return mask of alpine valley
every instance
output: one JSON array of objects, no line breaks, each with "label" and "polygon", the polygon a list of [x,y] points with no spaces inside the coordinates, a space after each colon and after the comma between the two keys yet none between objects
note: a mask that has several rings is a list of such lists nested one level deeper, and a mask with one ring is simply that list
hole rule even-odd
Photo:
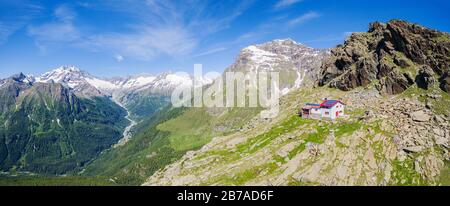
[{"label": "alpine valley", "polygon": [[[194,107],[173,108],[170,102],[171,94],[177,87],[193,87],[194,77],[169,72],[158,75],[142,75],[119,78],[99,78],[72,66],[63,66],[37,77],[20,73],[0,81],[0,171],[0,185],[309,185],[450,185],[450,34],[400,20],[393,20],[386,23],[376,22],[370,24],[367,32],[352,33],[343,44],[331,49],[313,49],[291,39],[276,40],[243,48],[232,65],[224,72],[279,72],[280,112],[275,118],[260,118],[261,108],[240,107],[220,108]],[[325,98],[338,99],[346,104],[346,117],[334,121],[299,118],[299,110],[306,102],[318,102]],[[207,90],[217,79],[203,77],[195,80],[203,83],[197,89]]]}]

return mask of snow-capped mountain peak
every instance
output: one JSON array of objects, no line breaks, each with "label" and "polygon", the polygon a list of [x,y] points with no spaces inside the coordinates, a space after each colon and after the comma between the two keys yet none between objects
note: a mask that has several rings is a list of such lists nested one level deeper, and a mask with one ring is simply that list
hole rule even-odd
[{"label": "snow-capped mountain peak", "polygon": [[317,74],[322,61],[328,55],[326,50],[310,48],[291,39],[278,39],[264,43],[252,45],[242,49],[235,63],[228,68],[227,71],[238,72],[278,72],[280,75],[280,89],[284,95],[287,93],[293,88],[297,88],[309,83],[302,81],[307,77],[310,79],[314,79]]},{"label": "snow-capped mountain peak", "polygon": [[290,38],[285,38],[287,39],[276,39],[272,41],[274,43],[285,44],[289,44],[304,45],[301,43],[297,42],[294,40]]},{"label": "snow-capped mountain peak", "polygon": [[36,81],[39,82],[47,83],[52,81],[58,83],[67,83],[67,84],[71,83],[72,85],[80,81],[84,78],[88,76],[87,75],[79,69],[74,66],[62,66],[60,67],[55,69],[49,72],[47,72],[36,78]]},{"label": "snow-capped mountain peak", "polygon": [[54,70],[60,71],[75,72],[81,72],[81,70],[75,66],[73,65],[66,65],[62,66]]},{"label": "snow-capped mountain peak", "polygon": [[[166,72],[158,75],[142,75],[132,76],[125,78],[117,78],[105,79],[96,77],[85,72],[74,66],[61,66],[49,72],[47,72],[36,78],[36,82],[47,83],[60,83],[79,93],[89,96],[106,95],[110,95],[116,92],[123,92],[142,91],[147,90],[151,93],[164,94],[168,94],[178,86],[192,86],[193,82],[193,77],[179,73]],[[203,85],[211,83],[213,80],[206,77],[197,80]]]},{"label": "snow-capped mountain peak", "polygon": [[277,39],[272,41],[261,44],[252,45],[242,49],[237,61],[239,63],[243,63],[255,68],[273,70],[280,65],[286,63],[299,62],[303,62],[304,58],[314,57],[322,54],[327,51],[311,48],[306,46],[291,39]]},{"label": "snow-capped mountain peak", "polygon": [[47,72],[36,78],[36,82],[49,83],[51,82],[63,84],[77,92],[89,96],[93,96],[104,95],[109,94],[105,91],[109,90],[116,89],[118,86],[108,81],[97,78],[93,76],[88,73],[81,70],[75,66],[61,66],[51,71]]}]

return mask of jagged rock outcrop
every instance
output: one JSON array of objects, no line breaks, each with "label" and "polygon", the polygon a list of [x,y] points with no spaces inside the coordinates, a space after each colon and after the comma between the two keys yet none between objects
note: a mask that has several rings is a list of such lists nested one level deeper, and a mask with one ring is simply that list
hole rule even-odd
[{"label": "jagged rock outcrop", "polygon": [[26,76],[21,73],[19,74],[13,75],[12,77],[2,80],[1,79],[0,90],[0,113],[4,113],[10,110],[11,105],[13,105],[16,101],[21,91],[28,89],[28,88],[32,86],[27,82],[23,80],[26,80]]},{"label": "jagged rock outcrop", "polygon": [[450,34],[430,29],[403,21],[398,20],[394,20],[385,24],[377,22],[370,24],[369,31],[365,33],[355,33],[350,36],[345,43],[331,50],[331,58],[324,62],[321,68],[321,74],[318,82],[319,86],[327,85],[347,91],[355,88],[359,86],[366,86],[373,82],[377,83],[377,88],[384,93],[391,94],[397,94],[402,92],[415,83],[420,87],[427,89],[430,85],[434,83],[434,79],[439,79],[441,88],[445,91],[449,92],[450,84],[449,72],[450,58]]},{"label": "jagged rock outcrop", "polygon": [[440,85],[441,89],[449,93],[450,93],[450,72],[445,73],[441,78],[440,83]]},{"label": "jagged rock outcrop", "polygon": [[416,77],[416,83],[420,88],[427,89],[431,87],[435,82],[435,77],[434,79],[433,71],[430,67],[425,65],[420,68],[419,71],[418,75]]}]

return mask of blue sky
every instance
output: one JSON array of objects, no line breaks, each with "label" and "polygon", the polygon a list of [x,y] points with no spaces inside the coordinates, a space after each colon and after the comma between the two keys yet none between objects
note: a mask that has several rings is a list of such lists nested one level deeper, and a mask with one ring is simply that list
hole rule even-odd
[{"label": "blue sky", "polygon": [[95,75],[107,77],[147,73],[156,74],[167,70],[192,72],[194,63],[202,63],[206,71],[222,71],[234,61],[240,49],[249,45],[277,39],[289,38],[315,48],[329,48],[343,42],[346,36],[351,32],[366,31],[369,23],[375,21],[387,21],[391,19],[403,19],[445,32],[450,32],[450,2],[445,0],[403,0],[393,1],[384,0],[372,1],[350,0],[213,0],[99,0],[95,1],[81,0],[33,0],[0,0],[0,78],[6,77],[19,72],[37,75],[61,65],[75,65]]}]

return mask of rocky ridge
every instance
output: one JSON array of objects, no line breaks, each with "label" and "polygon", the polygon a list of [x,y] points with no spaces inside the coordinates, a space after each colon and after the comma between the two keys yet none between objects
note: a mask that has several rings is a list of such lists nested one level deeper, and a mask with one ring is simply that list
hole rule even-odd
[{"label": "rocky ridge", "polygon": [[352,34],[343,45],[340,45],[331,50],[331,58],[322,65],[322,70],[318,83],[320,86],[327,85],[347,91],[355,88],[359,86],[366,86],[374,82],[377,86],[378,90],[388,94],[399,94],[416,83],[419,87],[426,88],[436,81],[440,83],[440,88],[446,92],[450,92],[449,88],[450,48],[450,34],[426,28],[422,26],[398,20],[393,20],[386,24],[377,22],[371,24],[368,32],[356,33]]}]

